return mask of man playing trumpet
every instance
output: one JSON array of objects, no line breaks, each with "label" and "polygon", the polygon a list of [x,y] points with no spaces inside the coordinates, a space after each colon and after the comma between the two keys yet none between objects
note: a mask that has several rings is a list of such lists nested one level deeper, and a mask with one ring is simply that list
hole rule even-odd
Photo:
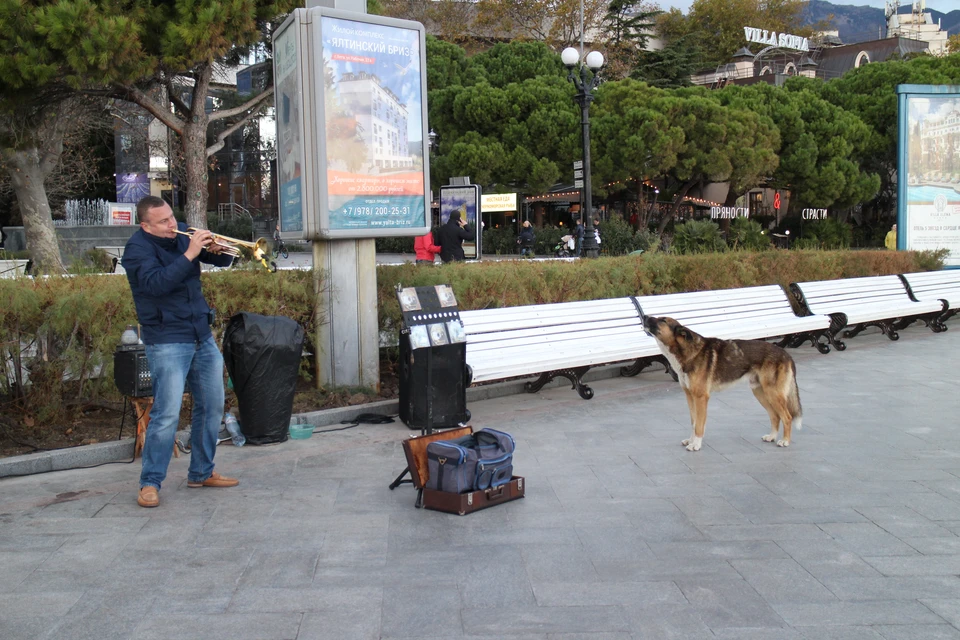
[{"label": "man playing trumpet", "polygon": [[214,243],[214,235],[208,230],[197,230],[190,235],[184,234],[186,226],[176,221],[170,206],[160,198],[149,195],[138,202],[137,211],[140,227],[126,244],[122,261],[132,292],[152,380],[154,402],[144,444],[138,503],[145,508],[159,505],[159,492],[172,455],[185,383],[189,387],[194,401],[191,419],[191,458],[186,485],[191,488],[236,486],[240,481],[215,473],[213,463],[219,429],[224,410],[223,359],[210,330],[212,313],[201,291],[200,262],[229,267],[233,257],[223,254],[226,246]]}]

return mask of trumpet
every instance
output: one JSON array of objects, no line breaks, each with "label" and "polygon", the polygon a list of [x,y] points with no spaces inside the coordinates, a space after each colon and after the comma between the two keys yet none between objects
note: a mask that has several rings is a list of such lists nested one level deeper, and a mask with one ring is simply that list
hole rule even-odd
[{"label": "trumpet", "polygon": [[[242,255],[239,247],[245,247],[251,250],[253,257],[261,263],[267,269],[274,272],[277,270],[276,263],[272,263],[268,264],[266,257],[269,251],[268,241],[264,238],[260,238],[255,241],[247,241],[216,234],[212,234],[213,238],[213,243],[224,248],[220,252],[239,259]],[[190,226],[186,232],[176,229],[175,233],[191,237],[199,230]]]}]

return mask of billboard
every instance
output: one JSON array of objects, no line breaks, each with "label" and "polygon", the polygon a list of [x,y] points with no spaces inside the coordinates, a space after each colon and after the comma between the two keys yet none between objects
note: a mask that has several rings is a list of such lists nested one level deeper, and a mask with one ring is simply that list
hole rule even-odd
[{"label": "billboard", "polygon": [[136,221],[136,205],[132,203],[108,203],[109,212],[108,225],[133,225]]},{"label": "billboard", "polygon": [[478,217],[478,213],[480,209],[481,191],[479,185],[468,185],[464,186],[440,186],[440,225],[446,224],[450,217],[451,212],[459,212],[461,219],[465,219],[469,228],[473,232],[475,237],[473,241],[464,241],[462,245],[466,259],[478,259],[481,254],[481,239],[482,235]]},{"label": "billboard", "polygon": [[899,104],[898,119],[899,131],[898,160],[898,249],[917,250],[948,249],[949,253],[945,260],[946,267],[960,267],[960,86],[934,85],[899,85],[897,89]]},{"label": "billboard", "polygon": [[286,239],[352,238],[421,235],[429,229],[429,179],[426,106],[425,32],[421,23],[320,7],[297,9],[277,31],[274,44],[281,222],[281,235]]},{"label": "billboard", "polygon": [[301,37],[296,21],[287,20],[275,36],[274,43],[274,62],[275,96],[277,136],[276,140],[278,160],[277,165],[279,192],[279,221],[282,233],[299,235],[304,231],[303,193],[304,148],[302,71],[300,63]]}]

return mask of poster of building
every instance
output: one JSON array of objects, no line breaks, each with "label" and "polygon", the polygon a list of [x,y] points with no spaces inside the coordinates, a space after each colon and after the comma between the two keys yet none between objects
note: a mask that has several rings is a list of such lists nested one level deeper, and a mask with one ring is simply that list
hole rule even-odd
[{"label": "poster of building", "polygon": [[329,216],[324,226],[331,231],[381,231],[422,229],[426,227],[425,164],[423,50],[424,35],[422,25],[370,16],[354,19],[324,13],[319,21],[322,85],[322,121],[325,137],[321,147],[325,166],[325,202],[321,199],[321,207]]},{"label": "poster of building", "polygon": [[277,168],[278,174],[280,223],[282,232],[299,232],[303,230],[303,183],[302,172],[303,166],[302,99],[302,83],[299,65],[298,22],[288,22],[286,27],[274,39],[274,63],[277,139]]},{"label": "poster of building", "polygon": [[440,225],[446,224],[452,212],[457,212],[461,219],[465,219],[470,230],[474,232],[475,237],[473,241],[465,240],[462,245],[466,259],[474,259],[478,257],[478,247],[480,243],[481,233],[478,223],[478,214],[481,198],[480,186],[476,185],[469,185],[465,186],[441,186],[440,191]]},{"label": "poster of building", "polygon": [[950,250],[944,264],[949,267],[960,267],[960,86],[902,85],[897,88],[900,100],[899,123],[899,173],[898,248],[913,250]]}]

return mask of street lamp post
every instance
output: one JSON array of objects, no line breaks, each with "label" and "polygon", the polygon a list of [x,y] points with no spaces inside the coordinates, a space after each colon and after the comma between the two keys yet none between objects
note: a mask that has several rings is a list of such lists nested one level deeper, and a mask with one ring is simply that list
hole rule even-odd
[{"label": "street lamp post", "polygon": [[567,47],[561,54],[562,63],[569,69],[568,79],[573,82],[578,92],[574,99],[581,108],[584,181],[584,206],[581,212],[584,226],[583,253],[588,258],[598,258],[599,248],[596,239],[593,222],[590,146],[590,130],[589,107],[594,98],[593,92],[599,83],[599,71],[604,63],[603,55],[597,51],[592,51],[586,55],[584,62],[578,65],[580,54],[574,47]]}]

